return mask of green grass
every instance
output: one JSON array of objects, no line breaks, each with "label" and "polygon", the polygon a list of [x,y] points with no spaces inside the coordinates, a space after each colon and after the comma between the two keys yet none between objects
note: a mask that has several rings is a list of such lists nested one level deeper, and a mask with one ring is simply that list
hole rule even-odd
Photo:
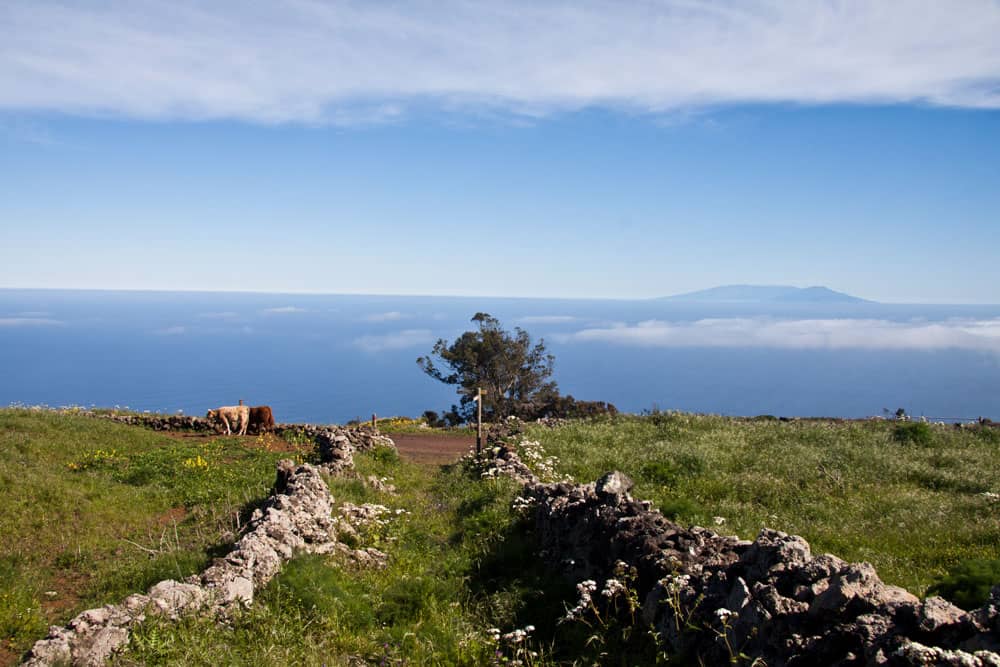
[{"label": "green grass", "polygon": [[183,440],[98,419],[31,410],[0,409],[0,529],[0,640],[8,651],[21,652],[46,633],[48,624],[61,624],[83,609],[118,601],[132,592],[143,592],[152,584],[164,578],[179,578],[201,571],[209,559],[227,550],[238,525],[252,505],[266,496],[274,479],[275,463],[282,455],[235,438]]},{"label": "green grass", "polygon": [[[628,416],[587,422],[574,422],[555,429],[531,426],[524,436],[541,441],[548,453],[560,458],[560,469],[583,483],[614,469],[622,470],[636,481],[634,496],[652,500],[664,513],[684,524],[697,524],[750,539],[765,526],[801,535],[809,541],[815,553],[830,552],[846,559],[873,562],[884,580],[921,594],[951,567],[966,559],[996,559],[1000,553],[1000,505],[983,494],[1000,492],[1000,444],[994,430],[958,430],[951,426],[881,422],[807,422],[753,421],[684,414],[657,414],[643,417]],[[726,520],[717,526],[715,516]]]},{"label": "green grass", "polygon": [[[299,556],[259,594],[253,605],[226,625],[193,616],[175,623],[154,619],[138,627],[119,664],[345,665],[350,664],[483,665],[514,657],[511,648],[498,657],[490,627],[506,632],[533,624],[530,665],[651,664],[660,657],[646,635],[607,618],[584,625],[555,623],[574,599],[573,585],[549,573],[538,559],[532,527],[509,510],[517,489],[509,480],[485,480],[462,464],[439,468],[408,463],[386,449],[355,455],[357,474],[328,480],[336,502],[377,503],[393,509],[386,524],[361,531],[351,547],[375,546],[390,555],[386,569],[364,569],[342,556]],[[750,421],[704,416],[662,414],[570,423],[554,429],[530,426],[526,435],[560,458],[560,470],[585,483],[614,468],[627,472],[637,483],[634,495],[653,500],[669,517],[752,538],[763,525],[803,535],[815,550],[874,563],[884,579],[919,593],[960,562],[998,559],[1000,532],[995,495],[1000,489],[1000,472],[994,464],[1000,444],[995,431],[935,427],[899,430],[900,424]],[[0,576],[0,626],[11,650],[22,651],[44,634],[47,622],[63,622],[83,608],[116,601],[165,577],[180,577],[200,570],[212,556],[224,554],[241,519],[270,490],[276,460],[287,455],[239,438],[171,438],[149,431],[88,418],[20,410],[0,410],[0,497],[8,510],[1,515]],[[386,479],[398,492],[379,492],[362,480],[371,475]]]}]

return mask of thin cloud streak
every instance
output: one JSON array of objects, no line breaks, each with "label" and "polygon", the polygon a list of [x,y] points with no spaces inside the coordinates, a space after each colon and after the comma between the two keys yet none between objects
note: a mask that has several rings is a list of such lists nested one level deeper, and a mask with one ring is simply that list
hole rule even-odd
[{"label": "thin cloud streak", "polygon": [[532,324],[562,324],[579,320],[576,316],[558,315],[540,315],[538,316],[526,316],[522,317],[517,320],[519,323]]},{"label": "thin cloud streak", "polygon": [[292,306],[284,306],[282,307],[277,307],[264,309],[261,313],[268,314],[292,314],[309,312],[305,308]]},{"label": "thin cloud streak", "polygon": [[185,335],[188,331],[187,327],[178,325],[161,329],[155,332],[157,335],[166,336],[176,336]]},{"label": "thin cloud streak", "polygon": [[360,337],[354,340],[354,345],[367,352],[379,352],[387,350],[396,350],[422,346],[434,342],[434,337],[431,331],[426,329],[410,329],[383,335],[371,335]]},{"label": "thin cloud streak", "polygon": [[630,346],[679,348],[690,347],[826,349],[938,350],[943,349],[965,349],[1000,353],[1000,319],[982,320],[912,321],[904,322],[870,319],[831,319],[791,320],[728,318],[720,318],[685,322],[645,321],[637,324],[585,329],[572,334],[555,337],[560,342],[596,342]]},{"label": "thin cloud streak", "polygon": [[288,122],[349,125],[392,122],[419,106],[458,113],[502,114],[513,120],[539,118],[556,112],[598,107],[657,114],[746,102],[928,104],[1000,109],[1000,5],[992,0],[878,2],[855,0],[797,3],[775,0],[701,2],[694,0],[624,3],[607,0],[543,3],[515,0],[499,3],[447,0],[431,3],[376,3],[285,0],[261,4],[185,0],[75,4],[40,0],[0,6],[0,110],[39,110],[158,119],[235,119],[265,123]]},{"label": "thin cloud streak", "polygon": [[374,322],[387,322],[398,321],[410,317],[398,311],[390,311],[388,312],[371,314],[363,317],[363,321]]},{"label": "thin cloud streak", "polygon": [[66,323],[62,321],[48,318],[34,317],[10,317],[6,318],[0,318],[0,327],[26,327],[49,326],[62,326]]}]

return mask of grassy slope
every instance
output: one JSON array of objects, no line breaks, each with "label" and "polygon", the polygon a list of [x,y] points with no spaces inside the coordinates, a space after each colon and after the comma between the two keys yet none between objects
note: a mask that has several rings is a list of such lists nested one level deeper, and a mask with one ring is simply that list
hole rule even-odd
[{"label": "grassy slope", "polygon": [[[665,414],[594,422],[577,422],[554,429],[532,426],[526,435],[542,442],[548,453],[560,458],[560,469],[581,481],[593,480],[611,469],[623,470],[636,481],[635,496],[648,499],[681,523],[707,526],[752,539],[763,525],[803,536],[810,542],[815,553],[830,552],[849,560],[867,560],[875,565],[883,579],[920,594],[949,566],[968,558],[1000,558],[1000,506],[982,493],[1000,491],[1000,430],[961,431],[949,426],[930,426],[927,440],[897,440],[895,423],[739,421],[720,417]],[[717,526],[714,517],[724,517],[725,523]]]},{"label": "grassy slope", "polygon": [[164,578],[177,578],[200,571],[210,557],[227,549],[242,510],[267,494],[274,477],[274,464],[281,455],[233,438],[184,441],[141,429],[83,417],[13,409],[0,410],[0,533],[0,639],[8,660],[45,634],[48,624],[64,622],[83,609],[117,601]]}]

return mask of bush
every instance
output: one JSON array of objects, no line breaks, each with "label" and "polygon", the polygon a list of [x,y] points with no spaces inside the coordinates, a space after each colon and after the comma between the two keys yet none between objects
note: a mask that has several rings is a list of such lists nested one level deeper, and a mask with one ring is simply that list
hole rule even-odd
[{"label": "bush", "polygon": [[568,419],[591,418],[605,416],[614,416],[618,414],[618,410],[613,404],[601,401],[589,401],[577,400],[571,395],[564,396],[555,394],[549,401],[540,407],[528,406],[523,410],[524,414],[519,415],[524,419],[529,420],[542,417]]},{"label": "bush", "polygon": [[400,458],[398,452],[394,447],[386,446],[377,446],[372,451],[371,455],[373,460],[378,463],[386,465],[393,465],[399,462]]},{"label": "bush", "polygon": [[893,437],[897,442],[905,444],[910,443],[918,445],[925,446],[932,444],[933,440],[933,432],[931,428],[927,423],[919,422],[903,422],[896,425],[893,431]]},{"label": "bush", "polygon": [[994,585],[1000,584],[1000,560],[994,560],[974,559],[961,562],[950,570],[949,573],[928,589],[928,594],[938,595],[966,610],[972,610],[985,604]]}]

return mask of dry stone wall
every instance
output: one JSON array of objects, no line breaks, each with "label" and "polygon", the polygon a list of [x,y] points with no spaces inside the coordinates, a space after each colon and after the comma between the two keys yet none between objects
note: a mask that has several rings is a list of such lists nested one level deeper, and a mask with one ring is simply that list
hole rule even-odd
[{"label": "dry stone wall", "polygon": [[572,581],[611,579],[622,562],[634,572],[643,623],[654,630],[670,653],[688,657],[693,664],[728,664],[742,653],[746,665],[758,659],[770,667],[807,665],[940,665],[971,667],[1000,666],[1000,586],[995,587],[986,606],[968,613],[938,597],[921,600],[901,588],[884,584],[869,563],[849,563],[829,554],[814,556],[807,542],[800,537],[764,528],[753,542],[721,535],[701,527],[683,528],[631,496],[632,480],[615,471],[590,484],[542,484],[511,447],[503,445],[493,448],[489,467],[520,481],[534,511],[541,558]]},{"label": "dry stone wall", "polygon": [[[103,665],[114,653],[128,643],[131,628],[152,615],[175,619],[186,613],[209,613],[221,618],[253,602],[254,594],[280,571],[283,563],[299,553],[329,553],[337,551],[353,556],[361,563],[378,563],[385,556],[372,549],[355,550],[337,540],[338,529],[348,529],[332,516],[333,499],[321,473],[338,474],[353,466],[354,441],[366,449],[378,445],[395,447],[391,439],[374,434],[348,436],[340,428],[303,427],[316,442],[321,455],[321,465],[297,465],[289,459],[278,462],[276,481],[271,495],[263,507],[255,510],[244,533],[226,557],[217,560],[199,575],[194,575],[182,581],[166,580],[155,585],[144,594],[131,595],[122,603],[84,611],[71,620],[65,627],[52,626],[47,637],[37,642],[25,657],[23,664],[35,667],[69,664],[77,666]],[[156,428],[155,422],[125,422]]]},{"label": "dry stone wall", "polygon": [[[343,446],[335,443],[347,443],[357,451],[367,451],[378,446],[386,446],[395,447],[393,441],[366,424],[352,427],[335,425],[321,425],[286,423],[275,424],[274,431],[294,434],[306,439],[316,441],[322,455],[325,448],[330,451],[329,456],[336,457],[332,450],[344,450]],[[220,432],[220,425],[205,418],[191,416],[101,412],[86,411],[78,413],[124,424],[143,427],[158,431],[188,431],[209,433]]]}]

